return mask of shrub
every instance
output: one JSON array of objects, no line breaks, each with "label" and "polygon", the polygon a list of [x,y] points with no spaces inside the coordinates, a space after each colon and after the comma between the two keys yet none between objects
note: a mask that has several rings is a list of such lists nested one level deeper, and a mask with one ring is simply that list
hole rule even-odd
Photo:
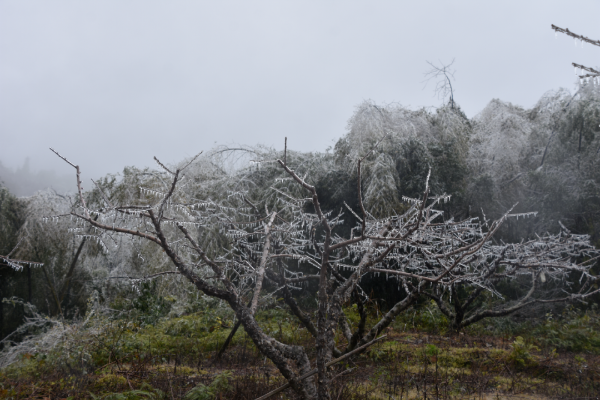
[{"label": "shrub", "polygon": [[232,375],[230,371],[225,371],[215,377],[212,383],[208,386],[203,384],[199,384],[188,392],[186,394],[183,399],[190,400],[212,400],[216,398],[217,394],[231,390],[231,386],[229,383],[229,379],[231,379]]}]

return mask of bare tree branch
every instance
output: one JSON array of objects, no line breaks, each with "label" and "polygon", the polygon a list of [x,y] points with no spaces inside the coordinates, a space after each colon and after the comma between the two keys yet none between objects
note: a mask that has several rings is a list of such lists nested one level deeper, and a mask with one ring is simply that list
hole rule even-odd
[{"label": "bare tree branch", "polygon": [[[454,100],[452,83],[451,81],[455,79],[454,76],[455,71],[450,69],[455,60],[454,59],[448,64],[444,64],[440,61],[440,67],[428,61],[426,62],[433,68],[425,73],[426,81],[427,82],[433,79],[438,79],[435,88],[435,93],[440,97],[445,98],[449,96],[449,101],[452,109],[454,109]],[[443,79],[439,80],[440,76]]]}]

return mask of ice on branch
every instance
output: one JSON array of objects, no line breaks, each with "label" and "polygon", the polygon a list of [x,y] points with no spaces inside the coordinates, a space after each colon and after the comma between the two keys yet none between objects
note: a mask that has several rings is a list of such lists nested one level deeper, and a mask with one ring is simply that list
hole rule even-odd
[{"label": "ice on branch", "polygon": [[[217,299],[232,309],[237,320],[260,351],[269,358],[302,399],[324,398],[331,378],[327,365],[335,355],[347,354],[372,342],[398,315],[423,296],[430,296],[441,305],[448,297],[457,296],[457,288],[500,295],[498,287],[501,282],[520,280],[529,282],[533,292],[541,277],[573,293],[567,279],[574,273],[583,275],[580,291],[572,295],[583,299],[593,293],[591,264],[577,264],[578,259],[599,256],[587,237],[564,231],[514,243],[499,243],[493,238],[508,217],[532,217],[536,213],[505,211],[501,218],[483,223],[478,218],[445,219],[441,205],[450,199],[439,180],[428,161],[452,145],[458,158],[466,159],[460,110],[442,110],[438,115],[410,111],[398,106],[379,107],[367,102],[360,106],[350,123],[349,142],[339,144],[338,161],[318,155],[302,155],[285,150],[286,162],[260,162],[262,168],[244,167],[232,173],[224,166],[225,151],[197,158],[171,169],[159,164],[168,174],[155,172],[133,173],[117,183],[99,182],[95,196],[90,195],[86,205],[74,203],[68,215],[74,218],[68,233],[102,248],[112,262],[125,253],[136,257],[120,257],[115,266],[104,278],[128,278],[128,284],[139,282],[140,277],[173,275],[172,291],[184,287],[193,292]],[[525,142],[529,128],[523,111],[498,101],[479,116],[476,139],[480,141],[471,154],[471,165],[496,174],[495,179],[502,180],[519,161],[504,148]],[[336,331],[344,320],[343,306],[350,302],[364,305],[367,298],[362,287],[366,278],[401,288],[403,299],[389,309],[369,331],[359,331],[344,344],[336,340]],[[311,363],[304,348],[280,343],[258,324],[254,316],[261,305],[272,304],[277,293],[290,311],[316,340],[316,363]],[[324,208],[320,190],[331,177],[334,161],[355,175],[350,191],[358,195],[353,206]],[[304,312],[294,297],[298,292],[319,304],[315,314]],[[264,160],[281,160],[281,152],[255,151],[253,158]],[[318,380],[298,379],[298,371],[310,371],[316,365]],[[399,172],[411,167],[418,177],[420,187]],[[402,151],[394,157],[392,150],[396,144]],[[104,196],[113,204],[107,211]],[[115,244],[115,249],[107,249],[105,242]],[[183,185],[180,180],[184,174],[188,177]],[[385,197],[392,202],[381,202],[379,197]]]}]

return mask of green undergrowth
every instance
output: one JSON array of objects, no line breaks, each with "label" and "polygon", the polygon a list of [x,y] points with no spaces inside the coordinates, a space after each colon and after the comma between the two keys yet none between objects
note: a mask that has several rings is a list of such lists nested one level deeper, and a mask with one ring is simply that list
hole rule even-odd
[{"label": "green undergrowth", "polygon": [[[175,317],[163,316],[150,323],[150,319],[130,318],[122,312],[118,317],[94,316],[87,325],[72,330],[69,339],[52,350],[23,354],[17,362],[0,371],[0,398],[23,398],[36,393],[61,393],[65,399],[72,393],[87,393],[81,398],[102,399],[207,398],[222,390],[242,390],[237,386],[227,386],[249,374],[239,368],[260,368],[260,377],[273,385],[279,377],[272,364],[261,355],[242,328],[237,331],[226,354],[234,367],[215,384],[215,377],[222,373],[213,363],[216,352],[220,349],[235,323],[232,312],[221,308],[207,308],[187,315]],[[447,393],[459,395],[468,382],[478,382],[480,390],[515,391],[519,386],[535,390],[539,386],[559,388],[598,374],[599,318],[594,309],[584,313],[569,308],[560,316],[548,316],[537,325],[513,324],[510,331],[489,328],[491,324],[506,327],[501,321],[487,321],[474,325],[460,335],[448,335],[446,318],[428,303],[403,313],[386,332],[388,337],[351,362],[343,362],[335,368],[365,371],[355,377],[355,388],[374,394],[374,399],[385,392],[377,382],[382,379],[389,383],[404,375],[406,382],[436,382],[444,374]],[[302,344],[309,350],[309,357],[314,359],[314,338],[284,310],[276,307],[258,312],[257,320],[266,333],[285,343]],[[359,325],[360,317],[356,306],[344,309],[353,330]],[[382,311],[370,306],[368,310],[367,329],[375,323]],[[18,384],[32,389],[17,396],[13,388]],[[348,342],[340,333],[336,338],[338,347],[344,348]],[[175,384],[180,397],[169,394]],[[273,371],[265,376],[265,368]]]},{"label": "green undergrowth", "polygon": [[[163,399],[165,394],[159,389],[155,389],[149,384],[145,382],[141,384],[139,389],[135,389],[119,391],[110,391],[106,393],[94,395],[94,393],[88,392],[92,400],[140,400],[144,399],[153,400]],[[108,386],[104,386],[102,391],[111,390]],[[127,380],[122,377],[116,377],[116,379],[120,378],[126,382]],[[102,378],[97,382],[102,385]]]},{"label": "green undergrowth", "polygon": [[560,350],[567,351],[600,354],[600,314],[593,312],[581,313],[569,307],[562,316],[556,317],[548,313],[545,321],[534,329],[531,337],[535,337],[540,345],[546,347],[552,347]]},{"label": "green undergrowth", "polygon": [[[600,354],[600,313],[596,304],[584,311],[571,306],[567,307],[561,314],[557,315],[549,313],[544,318],[531,321],[518,322],[512,316],[485,319],[469,326],[463,330],[464,334],[471,336],[487,336],[511,339],[521,336],[542,349],[593,354]],[[404,313],[398,316],[392,325],[397,331],[406,332],[416,331],[439,335],[450,335],[448,319],[440,311],[433,301],[416,307],[411,307]],[[352,311],[345,313],[353,320],[358,322],[358,314]],[[373,323],[374,319],[370,317],[368,321]]]},{"label": "green undergrowth", "polygon": [[470,370],[476,366],[480,371],[501,372],[507,365],[516,370],[535,372],[549,357],[553,359],[557,353],[552,353],[548,356],[541,353],[538,347],[526,341],[521,337],[517,337],[506,349],[493,347],[490,343],[481,343],[481,346],[474,342],[469,346],[461,347],[459,343],[447,344],[440,338],[434,339],[427,335],[427,340],[435,340],[436,344],[430,343],[425,343],[420,339],[416,339],[411,335],[404,335],[383,343],[370,349],[367,354],[372,361],[379,362],[386,362],[399,361],[405,363],[408,369],[415,368],[425,364],[433,364],[457,373],[470,374]]},{"label": "green undergrowth", "polygon": [[[112,335],[113,340],[107,340],[94,353],[94,360],[97,365],[117,360],[122,363],[127,363],[143,361],[143,358],[150,358],[153,363],[161,363],[173,361],[182,362],[200,361],[204,358],[212,357],[214,352],[220,350],[236,321],[225,312],[220,315],[207,311],[185,316],[173,318],[164,318],[152,325],[141,326],[120,321],[116,321],[114,331]],[[257,315],[257,320],[266,333],[283,342],[295,342],[304,341],[308,336],[307,332],[299,327],[297,322],[292,322],[290,316],[278,309],[260,311]],[[256,351],[254,345],[241,327],[233,337],[230,346],[245,346],[251,351]]]},{"label": "green undergrowth", "polygon": [[[208,360],[222,347],[235,322],[231,314],[224,312],[219,313],[209,310],[184,316],[172,318],[161,318],[154,324],[144,324],[124,318],[112,319],[105,318],[95,322],[102,327],[101,335],[91,329],[72,338],[68,346],[60,346],[49,352],[23,355],[18,362],[6,368],[2,373],[12,377],[25,375],[38,376],[57,367],[78,368],[78,372],[86,373],[107,364],[136,364],[147,363],[154,365],[173,362],[182,363],[196,363]],[[280,308],[261,311],[257,314],[257,320],[265,332],[283,342],[290,343],[299,343],[309,341],[310,334]],[[255,347],[242,328],[239,328],[230,343],[230,347],[245,347],[249,352],[258,353]],[[77,359],[83,354],[83,359]]]}]

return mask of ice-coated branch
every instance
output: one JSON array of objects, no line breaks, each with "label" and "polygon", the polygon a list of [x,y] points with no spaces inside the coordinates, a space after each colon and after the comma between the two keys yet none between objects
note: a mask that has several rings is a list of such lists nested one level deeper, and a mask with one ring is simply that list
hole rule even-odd
[{"label": "ice-coated branch", "polygon": [[312,201],[319,219],[323,224],[324,229],[330,232],[331,230],[328,223],[324,216],[319,203],[318,198],[315,187],[307,183],[304,179],[299,177],[296,172],[292,170],[281,160],[276,160],[290,176],[306,190],[311,193],[312,197]]},{"label": "ice-coated branch", "polygon": [[[600,46],[600,40],[593,40],[581,35],[571,32],[568,28],[564,29],[559,27],[552,24],[551,27],[556,32],[560,32],[572,37],[576,40],[580,40],[583,46],[583,41],[593,45]],[[600,72],[593,69],[576,63],[571,63],[575,68],[575,72],[577,75],[577,69],[584,70],[589,72],[592,74],[587,74],[579,75],[579,79],[590,78],[594,78],[600,76]]]},{"label": "ice-coated branch", "polygon": [[600,71],[597,71],[593,69],[579,64],[573,63],[571,64],[577,69],[584,70],[589,72],[592,74],[579,75],[580,78],[596,77],[600,75]]},{"label": "ice-coated branch", "polygon": [[160,242],[158,238],[146,233],[141,232],[138,230],[134,230],[112,225],[107,225],[96,221],[92,218],[73,212],[70,214],[89,223],[93,226],[104,231],[120,233],[127,234],[133,236],[137,236],[144,239],[151,241],[155,243],[160,244]]},{"label": "ice-coated branch", "polygon": [[600,46],[600,40],[593,40],[581,35],[579,35],[573,32],[569,31],[569,29],[568,28],[564,29],[559,27],[552,24],[551,28],[557,32],[563,33],[576,39],[579,39],[580,41],[589,43],[593,45]]},{"label": "ice-coated branch", "polygon": [[160,161],[155,155],[154,158],[154,159],[157,164],[163,169],[167,172],[172,175],[176,175],[170,170],[162,163]]},{"label": "ice-coated branch", "polygon": [[16,270],[21,270],[26,263],[26,265],[35,266],[41,266],[45,265],[43,263],[30,261],[25,260],[13,259],[8,256],[6,256],[0,255],[0,260],[7,264],[4,264]]},{"label": "ice-coated branch", "polygon": [[140,277],[124,276],[111,276],[106,279],[128,279],[134,281],[139,281],[152,279],[159,276],[175,274],[178,275],[181,273],[178,271],[163,271],[165,272],[161,272],[145,276]]},{"label": "ice-coated branch", "polygon": [[90,216],[88,212],[87,207],[83,194],[83,190],[80,177],[80,170],[79,166],[74,164],[67,159],[52,148],[50,148],[51,151],[55,153],[58,157],[62,159],[70,165],[75,168],[76,172],[77,186],[80,200],[85,213],[88,218],[90,218]]},{"label": "ice-coated branch", "polygon": [[99,191],[109,207],[114,209],[115,208],[102,189],[97,183],[97,182],[92,179],[91,179],[94,184],[98,190]]},{"label": "ice-coated branch", "polygon": [[31,266],[43,266],[43,263],[30,261],[11,258],[11,257],[15,252],[18,248],[23,239],[22,237],[13,248],[7,255],[0,255],[0,261],[4,262],[8,266],[12,268],[17,271],[22,269],[25,264]]}]

